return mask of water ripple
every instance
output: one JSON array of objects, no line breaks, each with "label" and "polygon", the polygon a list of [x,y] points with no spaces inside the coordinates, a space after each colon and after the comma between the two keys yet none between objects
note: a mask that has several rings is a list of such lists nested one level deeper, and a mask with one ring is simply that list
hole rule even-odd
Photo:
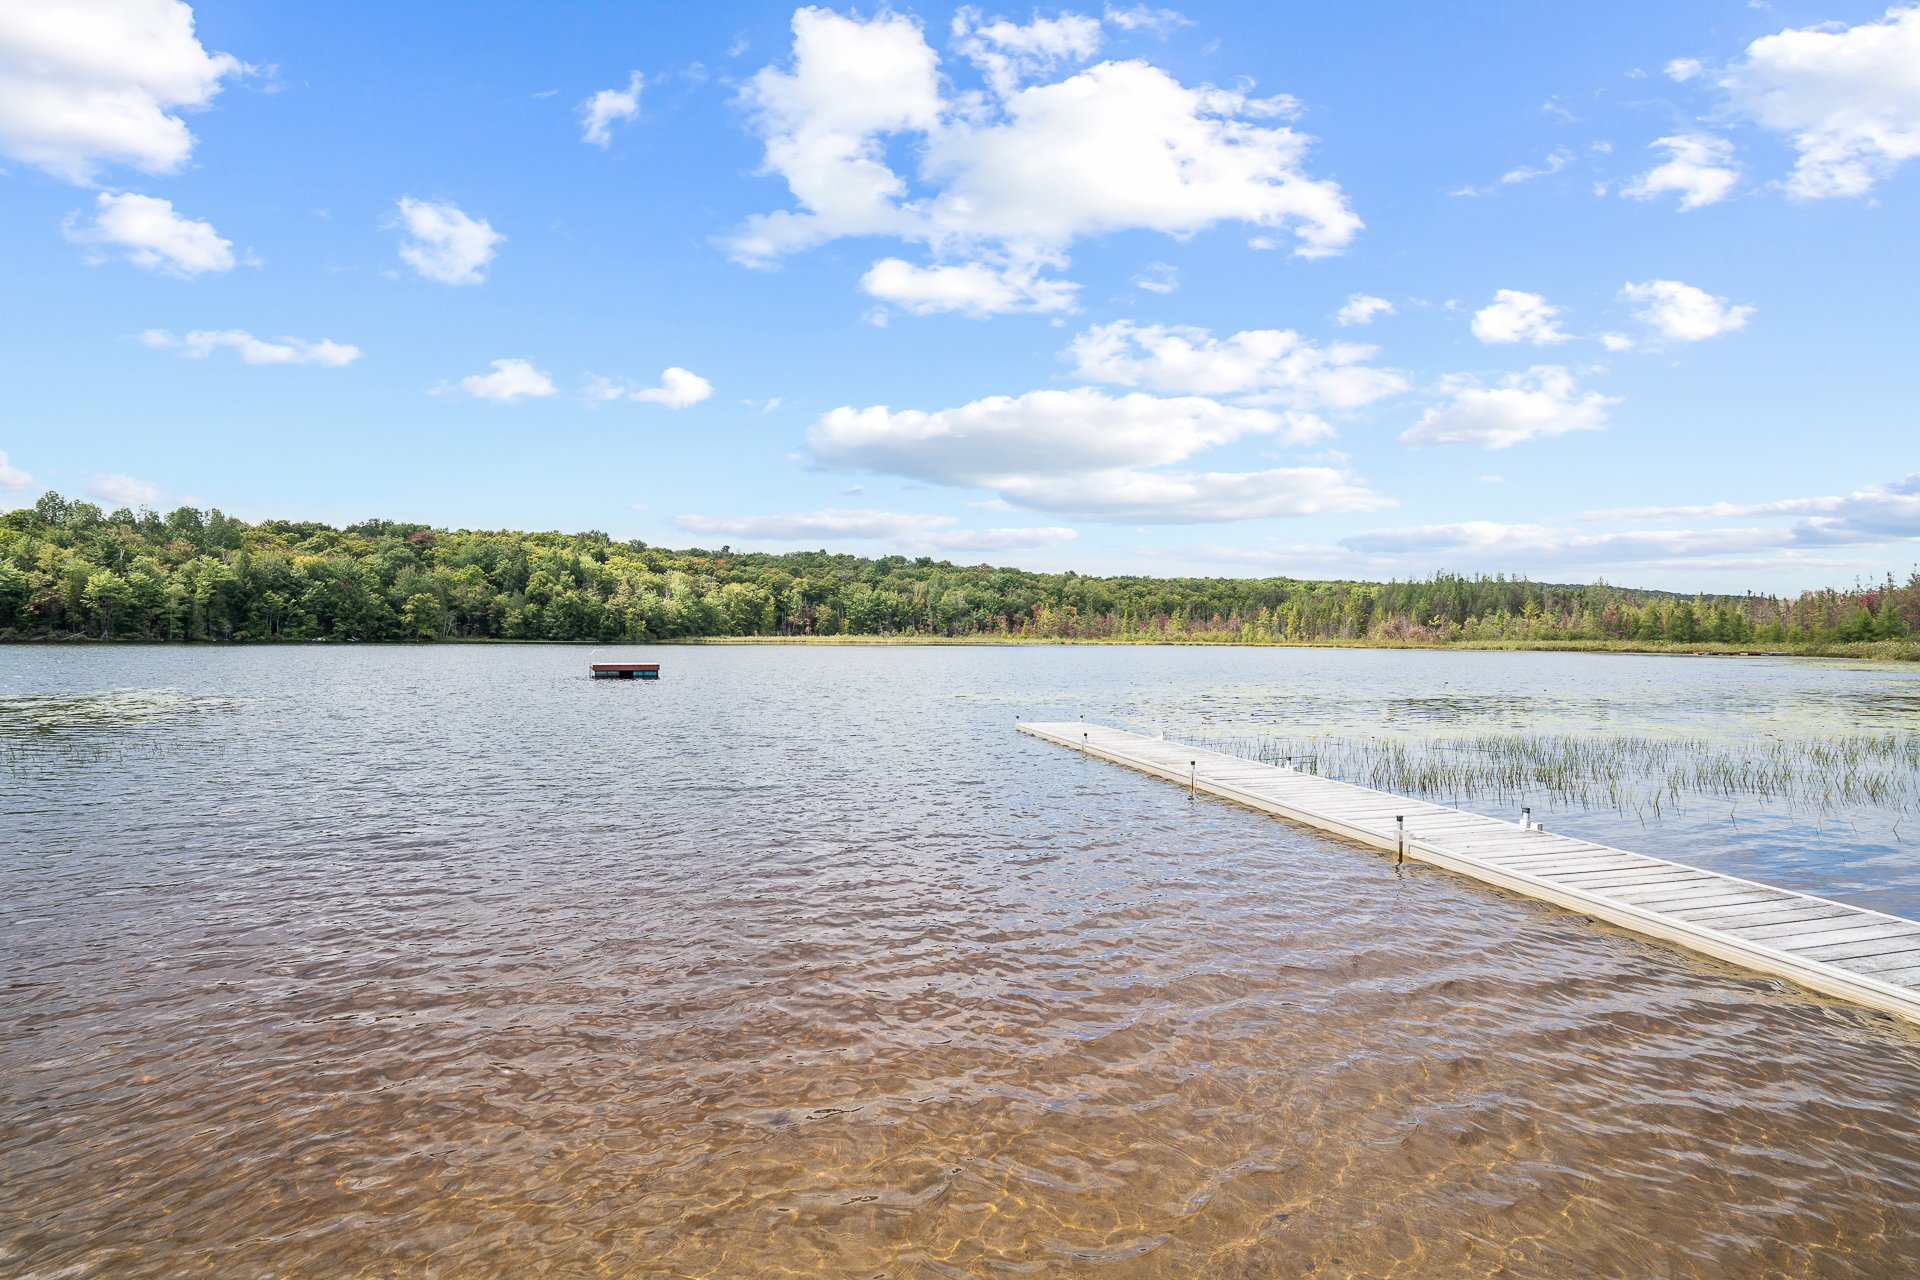
[{"label": "water ripple", "polygon": [[[1707,725],[1762,683],[1797,716],[1846,715],[1886,687],[1828,667],[1758,664],[1703,680],[1699,663],[1624,667],[1577,655],[1403,655],[1390,681],[1377,655],[1090,650],[669,650],[659,686],[594,684],[579,648],[61,651],[10,656],[0,703],[80,704],[95,688],[162,690],[191,710],[107,716],[97,735],[139,737],[139,753],[0,775],[0,1275],[1271,1276],[1898,1275],[1920,1254],[1920,1036],[1878,1017],[1421,867],[1410,867],[1013,735],[1012,712],[1175,723],[1203,701],[1235,717],[1303,688],[1303,714],[1360,716],[1363,695],[1410,712],[1420,680],[1478,680],[1431,711],[1452,718],[1506,714],[1500,680],[1557,682],[1591,705],[1610,692]],[[1798,866],[1831,877],[1810,839]]]}]

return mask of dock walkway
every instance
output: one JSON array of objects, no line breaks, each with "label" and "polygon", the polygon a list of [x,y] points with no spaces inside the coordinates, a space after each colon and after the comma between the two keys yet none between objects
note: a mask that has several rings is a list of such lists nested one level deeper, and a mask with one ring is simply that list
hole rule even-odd
[{"label": "dock walkway", "polygon": [[1728,961],[1920,1023],[1920,923],[1792,891],[1480,815],[1170,741],[1083,723],[1019,723],[1024,733],[1379,849],[1440,867]]}]

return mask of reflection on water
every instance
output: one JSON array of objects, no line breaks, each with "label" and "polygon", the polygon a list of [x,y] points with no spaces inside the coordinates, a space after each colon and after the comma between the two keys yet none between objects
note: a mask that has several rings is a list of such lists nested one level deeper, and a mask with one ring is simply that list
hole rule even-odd
[{"label": "reflection on water", "polygon": [[[660,685],[587,681],[583,648],[10,651],[0,667],[0,696],[49,698],[139,688],[220,703],[141,722],[137,754],[58,770],[0,771],[0,1275],[857,1275],[1894,1275],[1920,1250],[1920,1038],[1895,1024],[1423,868],[1407,867],[1013,734],[1011,717],[1090,719],[1175,733],[1365,731],[1382,717],[1467,729],[1637,723],[1687,733],[1913,729],[1914,672],[1821,664],[1529,655],[1099,649],[667,649]],[[1746,873],[1899,897],[1920,885],[1912,859],[1881,865],[1824,831],[1749,844],[1660,823],[1632,847],[1740,862]]]}]

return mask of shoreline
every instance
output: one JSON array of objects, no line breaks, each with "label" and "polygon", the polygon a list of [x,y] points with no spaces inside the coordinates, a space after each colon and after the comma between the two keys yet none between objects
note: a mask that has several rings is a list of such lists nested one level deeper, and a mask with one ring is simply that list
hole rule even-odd
[{"label": "shoreline", "polygon": [[436,640],[279,639],[265,640],[154,640],[68,636],[0,637],[0,646],[157,647],[299,647],[332,646],[428,647],[439,645],[543,645],[596,648],[721,645],[763,645],[840,647],[1096,647],[1239,648],[1507,652],[1565,652],[1663,656],[1811,658],[1920,664],[1920,639],[1784,644],[1763,648],[1734,644],[1607,640],[1480,640],[1439,643],[1387,640],[1257,640],[1195,637],[1177,638],[1031,637],[1012,635],[937,636],[927,635],[754,636],[704,636],[627,640],[448,637]]}]

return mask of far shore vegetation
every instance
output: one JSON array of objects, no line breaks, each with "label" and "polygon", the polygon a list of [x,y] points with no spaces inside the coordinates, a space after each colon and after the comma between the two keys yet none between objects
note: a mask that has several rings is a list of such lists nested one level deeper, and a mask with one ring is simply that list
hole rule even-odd
[{"label": "far shore vegetation", "polygon": [[1046,573],[907,557],[666,549],[596,533],[449,530],[375,519],[342,528],[301,521],[242,522],[215,510],[111,511],[48,492],[33,507],[0,515],[0,639],[223,642],[398,641],[682,642],[1271,644],[1668,652],[1757,652],[1920,660],[1920,576],[1795,595],[1700,595],[1443,573],[1415,581],[1368,582],[1270,578],[1163,578]]}]

